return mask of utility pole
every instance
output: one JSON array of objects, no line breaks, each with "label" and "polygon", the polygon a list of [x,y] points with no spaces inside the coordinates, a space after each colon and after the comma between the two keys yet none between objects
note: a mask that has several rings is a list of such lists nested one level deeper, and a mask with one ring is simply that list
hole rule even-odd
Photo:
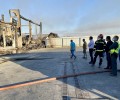
[{"label": "utility pole", "polygon": [[35,25],[36,31],[36,36],[37,34],[37,25]]},{"label": "utility pole", "polygon": [[3,32],[3,45],[4,49],[6,46],[6,42],[5,31],[6,31],[4,27]]},{"label": "utility pole", "polygon": [[18,38],[17,29],[17,25],[15,25],[15,45],[17,49],[18,47]]},{"label": "utility pole", "polygon": [[29,43],[31,41],[32,37],[32,33],[31,22],[29,20]]},{"label": "utility pole", "polygon": [[[3,35],[3,47],[6,47],[6,37],[5,37],[5,34],[6,32],[5,32],[6,31],[5,27],[3,28],[3,26],[2,26],[2,35]],[[4,22],[4,15],[3,14],[1,16],[2,17],[2,22]],[[3,24],[2,24],[3,25]]]},{"label": "utility pole", "polygon": [[42,39],[42,22],[40,22],[40,39]]},{"label": "utility pole", "polygon": [[2,16],[2,20],[4,23],[4,15],[2,13],[1,18]]}]

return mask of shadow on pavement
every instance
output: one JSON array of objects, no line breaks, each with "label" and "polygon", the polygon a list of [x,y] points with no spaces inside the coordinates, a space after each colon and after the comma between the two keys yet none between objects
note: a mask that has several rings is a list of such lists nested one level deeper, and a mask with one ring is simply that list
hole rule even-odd
[{"label": "shadow on pavement", "polygon": [[[98,70],[102,70],[104,69],[100,69],[92,67],[88,64],[89,60],[89,58],[87,59],[82,59],[82,52],[77,52],[77,59],[75,60],[71,60],[70,57],[70,53],[68,52],[45,52],[41,53],[37,52],[39,53],[35,53],[21,54],[13,55],[1,56],[4,57],[8,57],[7,60],[9,60],[17,64],[26,69],[29,69],[31,74],[31,71],[36,71],[41,73],[41,76],[38,76],[39,78],[25,81],[21,82],[17,82],[12,84],[8,84],[6,85],[0,86],[0,88],[4,87],[9,86],[26,83],[27,82],[29,82],[41,80],[48,78],[60,76],[65,75],[74,74],[80,72],[89,72]],[[62,79],[58,80],[61,81],[76,88],[75,90],[79,89],[81,96],[78,96],[78,98],[84,98],[88,97],[84,95],[87,95],[81,91],[86,91],[93,95],[93,96],[98,97],[95,99],[104,99],[113,100],[120,97],[119,93],[116,93],[120,91],[120,87],[118,87],[120,83],[119,79],[117,78],[120,78],[118,73],[118,77],[113,77],[109,76],[109,73],[105,73],[101,74],[98,74],[82,76],[74,77],[72,80],[75,82],[69,82],[67,77],[66,80]],[[13,76],[17,78],[17,74],[21,74],[22,73],[17,73]],[[106,65],[105,61],[103,64],[104,68]],[[67,96],[63,96],[63,99],[64,100],[64,98],[68,98]],[[69,99],[73,97],[68,97],[70,98],[66,100],[71,100]],[[20,78],[24,78],[24,74],[23,76]],[[96,63],[96,65],[95,67],[98,65]],[[105,57],[104,60],[106,60]],[[25,73],[28,74],[30,73]],[[115,96],[117,95],[118,97]],[[72,64],[73,62],[73,66]],[[65,68],[66,66],[66,70]],[[30,75],[29,77],[31,77]],[[67,95],[66,93],[65,95]]]}]

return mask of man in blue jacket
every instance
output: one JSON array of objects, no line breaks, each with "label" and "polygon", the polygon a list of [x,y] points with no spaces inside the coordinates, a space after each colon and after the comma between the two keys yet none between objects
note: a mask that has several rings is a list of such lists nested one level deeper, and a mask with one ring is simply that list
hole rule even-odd
[{"label": "man in blue jacket", "polygon": [[76,48],[76,46],[74,42],[72,41],[74,40],[71,40],[70,47],[71,54],[71,58],[75,57],[73,58],[76,59],[76,57],[74,53]]}]

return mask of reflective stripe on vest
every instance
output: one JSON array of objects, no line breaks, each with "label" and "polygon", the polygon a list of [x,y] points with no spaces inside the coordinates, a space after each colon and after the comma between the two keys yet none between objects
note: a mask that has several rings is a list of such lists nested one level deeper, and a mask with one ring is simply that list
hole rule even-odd
[{"label": "reflective stripe on vest", "polygon": [[95,51],[103,52],[105,50],[97,50]]},{"label": "reflective stripe on vest", "polygon": [[117,55],[119,53],[120,45],[117,41],[118,45],[118,48],[116,49],[112,49],[110,50],[110,54],[116,53]]},{"label": "reflective stripe on vest", "polygon": [[119,56],[120,54],[120,41],[119,43]]}]

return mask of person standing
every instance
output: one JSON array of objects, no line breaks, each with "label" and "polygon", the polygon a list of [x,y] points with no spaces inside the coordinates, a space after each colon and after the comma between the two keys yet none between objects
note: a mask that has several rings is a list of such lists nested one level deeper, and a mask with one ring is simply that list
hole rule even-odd
[{"label": "person standing", "polygon": [[111,41],[111,37],[109,36],[107,36],[106,39],[107,42],[105,51],[106,51],[107,64],[107,67],[103,69],[111,69],[111,61],[110,52],[110,48],[109,50],[110,46],[114,43]]},{"label": "person standing", "polygon": [[74,53],[75,53],[76,46],[74,42],[73,41],[72,39],[71,41],[70,45],[71,57],[72,60],[73,56],[75,60],[76,58],[76,57]]},{"label": "person standing", "polygon": [[93,62],[93,54],[94,44],[93,37],[91,35],[89,38],[90,41],[88,45],[89,49],[89,53],[91,60],[89,63],[90,64],[94,63]]},{"label": "person standing", "polygon": [[83,58],[86,59],[87,59],[87,53],[86,52],[87,48],[87,44],[84,38],[83,40]]},{"label": "person standing", "polygon": [[119,51],[119,45],[118,41],[119,37],[118,36],[114,36],[113,39],[114,42],[113,43],[110,47],[111,60],[112,64],[110,65],[112,65],[111,76],[117,76],[117,59]]},{"label": "person standing", "polygon": [[94,48],[95,52],[92,66],[94,66],[96,62],[97,56],[99,56],[99,69],[102,64],[103,53],[105,50],[106,44],[103,39],[103,34],[100,34],[98,37],[98,39],[95,43]]}]

